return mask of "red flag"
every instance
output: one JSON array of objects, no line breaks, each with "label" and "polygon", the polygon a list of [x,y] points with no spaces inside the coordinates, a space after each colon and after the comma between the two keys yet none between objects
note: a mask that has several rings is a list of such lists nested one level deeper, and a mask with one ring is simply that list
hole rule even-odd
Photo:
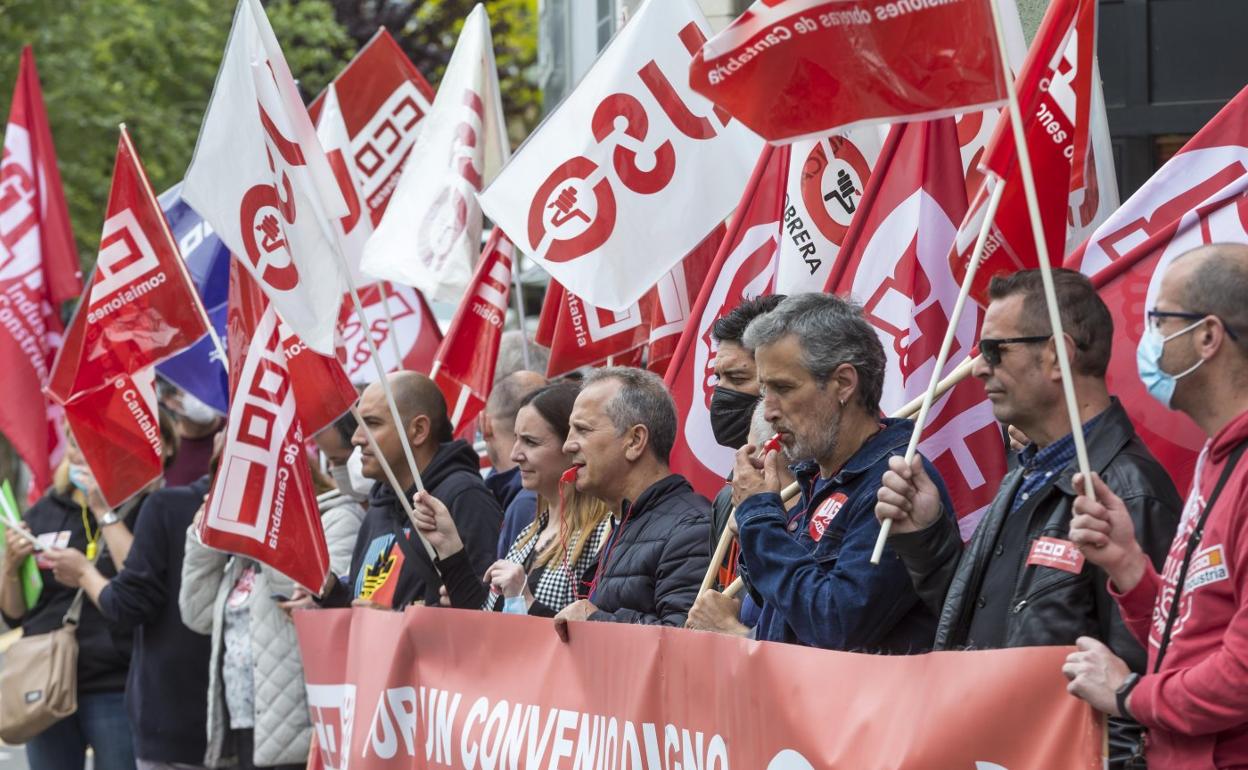
[{"label": "red flag", "polygon": [[492,386],[500,341],[507,312],[513,268],[514,246],[501,229],[495,227],[484,249],[471,282],[436,355],[431,375],[441,390],[451,411],[452,428],[457,428],[474,419],[484,407]]},{"label": "red flag", "polygon": [[564,303],[564,288],[555,279],[551,278],[545,294],[539,317],[538,325],[533,339],[537,344],[547,348],[552,346],[555,329],[561,308]]},{"label": "red flag", "polygon": [[73,432],[107,503],[115,507],[161,475],[163,464],[153,384],[154,365],[194,344],[207,333],[207,319],[138,156],[123,127],[120,136],[108,206],[96,266],[50,374],[46,393],[64,406]]},{"label": "red flag", "polygon": [[665,374],[689,320],[692,306],[697,299],[709,269],[720,248],[726,232],[726,225],[721,223],[643,298],[642,307],[647,317],[649,331],[648,342],[647,368],[660,375]]},{"label": "red flag", "polygon": [[192,345],[208,332],[206,316],[155,195],[149,186],[139,158],[123,126],[120,135],[108,205],[96,266],[66,344],[59,354],[48,384],[48,392],[63,404],[85,392],[107,385],[115,377],[144,370]]},{"label": "red flag", "polygon": [[[1019,77],[1019,101],[1049,258],[1056,264],[1065,250],[1071,192],[1085,188],[1096,32],[1096,0],[1055,0],[1048,8]],[[1025,196],[1023,179],[1017,160],[1017,150],[1007,111],[1003,111],[993,138],[985,152],[986,180],[973,198],[950,257],[956,278],[962,280],[993,191],[998,184],[1005,186],[972,290],[972,296],[985,305],[987,286],[994,275],[1039,267]]]},{"label": "red flag", "polygon": [[32,49],[26,45],[22,53],[0,160],[0,367],[5,373],[5,397],[0,404],[0,429],[33,473],[32,493],[37,495],[51,484],[51,471],[63,454],[60,405],[43,394],[61,338],[60,303],[82,293],[81,273]]},{"label": "red flag", "polygon": [[[346,412],[358,397],[338,358],[315,353],[279,317],[277,324],[277,337],[293,389],[296,414],[303,431],[310,436],[320,431]],[[255,280],[232,259],[230,271],[229,310],[227,321],[227,348],[230,358],[231,394],[237,389],[239,379],[256,343],[256,330],[263,322],[270,308],[269,300]]]},{"label": "red flag", "polygon": [[1138,433],[1182,490],[1188,488],[1196,456],[1207,437],[1184,414],[1165,408],[1148,395],[1138,376],[1135,353],[1145,324],[1144,312],[1153,306],[1164,270],[1174,258],[1194,248],[1211,243],[1248,243],[1248,89],[1244,89],[1128,200],[1084,244],[1067,258],[1065,266],[1089,274],[1115,321],[1113,350],[1107,378],[1109,388],[1127,407]]},{"label": "red flag", "polygon": [[[862,200],[862,215],[854,219],[838,267],[830,277],[827,291],[861,300],[867,320],[875,327],[885,352],[887,364],[882,410],[889,414],[926,392],[960,287],[946,258],[967,207],[956,125],[951,117],[938,120],[905,124],[893,127]],[[995,495],[1006,466],[1000,431],[980,382],[967,378],[934,403],[918,449],[937,467],[949,491],[967,538]],[[983,312],[979,307],[966,304],[943,377],[972,353]]]},{"label": "red flag", "polygon": [[639,301],[619,313],[590,305],[578,296],[565,289],[553,335],[547,373],[549,377],[559,376],[584,366],[608,365],[641,366],[648,335],[648,325]]},{"label": "red flag", "polygon": [[765,145],[691,312],[690,318],[675,350],[665,381],[675,401],[679,424],[671,461],[672,470],[685,476],[699,493],[710,498],[719,490],[732,466],[734,450],[718,445],[710,429],[709,404],[716,380],[713,373],[715,348],[710,329],[716,320],[745,300],[772,293],[780,241],[790,148]]},{"label": "red flag", "polygon": [[[410,287],[379,282],[358,289],[369,331],[387,372],[402,369],[423,372],[430,371],[437,351],[443,339],[437,321],[422,294]],[[339,328],[345,353],[344,367],[351,382],[370,383],[377,381],[377,371],[360,321],[354,310],[354,304],[348,294],[344,299],[340,314]],[[395,361],[395,341],[401,358]],[[388,307],[390,313],[388,318],[385,311]]]},{"label": "red flag", "polygon": [[766,139],[780,143],[830,133],[867,122],[899,122],[983,109],[1004,102],[1006,93],[988,0],[894,0],[759,0],[726,29],[703,46],[691,65],[690,79],[693,89],[717,104]]}]

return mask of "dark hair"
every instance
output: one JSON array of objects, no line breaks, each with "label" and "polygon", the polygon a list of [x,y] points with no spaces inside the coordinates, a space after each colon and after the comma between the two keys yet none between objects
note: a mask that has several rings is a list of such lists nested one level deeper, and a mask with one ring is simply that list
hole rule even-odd
[{"label": "dark hair", "polygon": [[324,430],[335,430],[347,446],[351,446],[352,438],[358,427],[358,423],[354,415],[351,411],[347,411]]},{"label": "dark hair", "polygon": [[797,338],[802,352],[802,364],[821,386],[825,386],[836,369],[845,363],[853,366],[858,375],[857,400],[872,417],[878,414],[885,376],[886,359],[882,345],[874,329],[865,319],[860,304],[836,295],[820,293],[803,293],[788,297],[774,309],[751,322],[743,338],[744,347],[754,350],[761,346],[773,344],[791,334]]},{"label": "dark hair", "polygon": [[562,442],[566,442],[569,430],[570,418],[576,398],[581,389],[577,383],[556,383],[530,392],[521,399],[518,409],[531,405],[549,425]]},{"label": "dark hair", "polygon": [[[1080,375],[1105,378],[1112,351],[1113,320],[1109,310],[1087,277],[1075,271],[1058,268],[1051,271],[1063,330],[1075,343],[1073,367]],[[988,290],[989,298],[995,301],[1018,295],[1024,296],[1019,322],[1019,334],[1028,336],[1052,333],[1040,270],[1031,269],[993,277]]]},{"label": "dark hair", "polygon": [[180,438],[176,430],[175,419],[165,408],[159,406],[157,410],[158,420],[158,425],[164,451],[163,468],[167,469],[175,461],[180,448]]},{"label": "dark hair", "polygon": [[648,446],[657,458],[665,464],[669,462],[677,431],[677,417],[674,402],[662,379],[655,373],[639,368],[618,366],[594,369],[586,377],[583,384],[585,388],[602,381],[613,380],[620,383],[620,389],[605,406],[605,411],[619,435],[635,425],[644,425],[648,430]]},{"label": "dark hair", "polygon": [[716,343],[732,342],[740,345],[748,325],[756,318],[775,309],[787,296],[777,294],[762,296],[743,301],[730,311],[713,322],[711,330],[712,336]]}]

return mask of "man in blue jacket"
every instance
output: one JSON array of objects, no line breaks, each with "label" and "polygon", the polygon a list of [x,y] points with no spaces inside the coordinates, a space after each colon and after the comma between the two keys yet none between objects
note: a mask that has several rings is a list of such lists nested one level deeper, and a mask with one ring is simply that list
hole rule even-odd
[{"label": "man in blue jacket", "polygon": [[[789,514],[780,500],[780,451],[761,452],[751,444],[738,452],[733,484],[743,563],[763,607],[756,630],[757,638],[832,649],[888,653],[915,653],[931,648],[937,618],[920,600],[900,559],[887,547],[879,567],[868,562],[880,529],[874,513],[876,493],[891,456],[904,454],[914,423],[881,417],[879,404],[884,383],[885,354],[876,334],[856,304],[831,294],[792,295],[770,312],[752,321],[744,336],[745,346],[754,350],[763,397],[764,415],[780,438],[786,460],[791,461],[802,492],[801,504]],[[949,496],[932,465],[924,462],[947,506]]]}]

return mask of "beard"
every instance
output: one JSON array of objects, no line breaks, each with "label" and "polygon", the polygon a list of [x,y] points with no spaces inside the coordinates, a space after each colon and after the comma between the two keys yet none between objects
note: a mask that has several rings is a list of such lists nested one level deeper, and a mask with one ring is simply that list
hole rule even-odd
[{"label": "beard", "polygon": [[820,408],[811,423],[814,427],[801,432],[793,431],[793,444],[784,448],[784,454],[790,463],[811,459],[816,460],[829,458],[834,454],[838,443],[843,409],[834,409],[829,404]]}]

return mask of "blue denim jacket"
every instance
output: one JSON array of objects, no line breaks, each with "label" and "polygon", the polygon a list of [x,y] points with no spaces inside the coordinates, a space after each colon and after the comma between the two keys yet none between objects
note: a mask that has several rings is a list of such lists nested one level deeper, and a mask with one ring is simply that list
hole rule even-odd
[{"label": "blue denim jacket", "polygon": [[[912,654],[931,649],[936,625],[936,616],[920,601],[905,566],[891,547],[886,547],[879,567],[869,563],[880,528],[874,512],[878,490],[890,456],[904,454],[914,424],[908,420],[884,419],[884,429],[869,439],[836,475],[819,486],[818,467],[812,460],[793,466],[802,491],[802,500],[790,518],[777,493],[756,494],[743,501],[736,511],[743,559],[752,587],[765,601],[756,629],[758,639],[802,644],[829,649]],[[946,488],[931,463],[924,459],[925,469],[939,489],[944,511],[954,510]]]}]

